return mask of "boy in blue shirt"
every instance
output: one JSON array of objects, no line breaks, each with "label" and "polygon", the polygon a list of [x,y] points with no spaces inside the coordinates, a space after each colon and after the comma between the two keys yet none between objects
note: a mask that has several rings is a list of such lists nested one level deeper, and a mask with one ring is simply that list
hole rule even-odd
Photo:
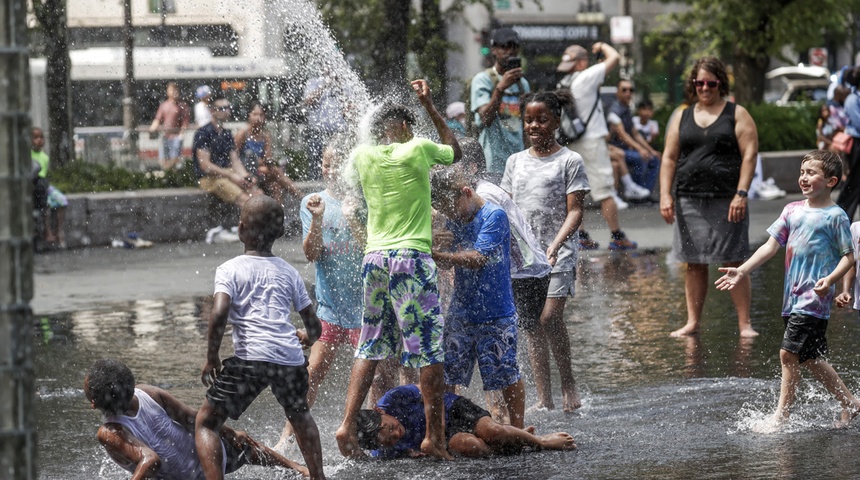
[{"label": "boy in blue shirt", "polygon": [[[488,412],[465,398],[449,392],[444,396],[446,432],[449,451],[463,456],[474,457],[484,457],[496,454],[520,453],[523,448],[557,450],[574,450],[576,446],[572,436],[564,432],[535,436],[533,427],[522,429],[499,423],[492,419]],[[423,456],[419,450],[425,427],[424,407],[421,393],[416,385],[407,385],[393,388],[383,396],[373,410],[360,410],[358,419],[359,446],[370,451],[372,456],[384,459]]]},{"label": "boy in blue shirt", "polygon": [[842,176],[842,162],[836,154],[822,150],[814,150],[802,159],[798,183],[806,200],[788,204],[778,219],[768,229],[770,239],[743,264],[736,268],[719,268],[726,274],[715,282],[719,290],[730,290],[755,269],[773,256],[781,246],[786,246],[786,271],[782,314],[786,327],[780,353],[782,379],[778,407],[772,419],[760,429],[764,432],[775,431],[787,421],[800,379],[800,365],[805,366],[842,405],[841,425],[846,425],[860,412],[860,403],[848,389],[832,366],[823,357],[828,353],[825,335],[835,290],[834,285],[853,267],[854,255],[848,217],[844,211],[831,200],[831,192]]},{"label": "boy in blue shirt", "polygon": [[453,234],[452,252],[434,245],[432,252],[434,260],[442,267],[455,267],[454,288],[444,331],[445,359],[445,380],[448,385],[469,385],[476,359],[486,391],[502,390],[511,425],[523,429],[525,393],[517,362],[517,319],[510,274],[510,225],[504,209],[490,202],[486,202],[476,193],[474,184],[455,168],[435,171],[431,177],[433,206],[449,219],[448,228]]}]

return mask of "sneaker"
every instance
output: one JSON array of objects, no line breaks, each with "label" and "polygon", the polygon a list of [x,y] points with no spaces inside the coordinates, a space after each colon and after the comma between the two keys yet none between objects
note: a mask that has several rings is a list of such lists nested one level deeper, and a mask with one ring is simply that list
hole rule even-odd
[{"label": "sneaker", "polygon": [[579,250],[596,250],[599,248],[599,244],[591,238],[587,231],[580,229],[578,234]]},{"label": "sneaker", "polygon": [[620,233],[620,238],[613,238],[609,244],[608,249],[612,251],[617,251],[632,250],[637,248],[637,243],[629,240],[621,231]]},{"label": "sneaker", "polygon": [[629,204],[620,198],[617,194],[613,194],[614,199],[617,206],[617,211],[625,210],[629,208]]},{"label": "sneaker", "polygon": [[227,230],[221,230],[218,234],[214,236],[213,241],[215,243],[235,243],[240,241],[238,234]]},{"label": "sneaker", "polygon": [[631,183],[630,185],[625,185],[624,190],[625,198],[628,200],[643,200],[649,198],[651,194],[651,191],[635,183]]},{"label": "sneaker", "polygon": [[756,198],[763,200],[772,200],[784,197],[786,196],[786,192],[778,187],[775,183],[774,179],[771,177],[759,184],[756,193]]},{"label": "sneaker", "polygon": [[220,225],[210,229],[206,232],[205,240],[207,244],[211,244],[214,243],[214,239],[216,235],[217,235],[225,229]]},{"label": "sneaker", "polygon": [[148,248],[152,247],[154,243],[150,241],[141,238],[137,233],[133,232],[127,235],[125,242],[132,246],[129,248]]}]

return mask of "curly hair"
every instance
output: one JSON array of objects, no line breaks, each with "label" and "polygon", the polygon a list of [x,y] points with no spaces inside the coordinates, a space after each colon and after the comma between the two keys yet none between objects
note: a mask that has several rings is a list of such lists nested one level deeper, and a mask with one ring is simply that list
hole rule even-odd
[{"label": "curly hair", "polygon": [[98,409],[108,414],[118,414],[126,410],[134,395],[135,379],[129,368],[121,362],[115,359],[99,359],[92,365],[87,376],[86,385],[86,395]]},{"label": "curly hair", "polygon": [[726,67],[718,58],[711,56],[706,56],[696,61],[693,66],[685,83],[685,91],[688,98],[693,100],[697,99],[696,89],[694,83],[697,79],[698,73],[702,69],[714,75],[719,82],[719,92],[722,97],[728,96],[729,92],[729,81]]}]

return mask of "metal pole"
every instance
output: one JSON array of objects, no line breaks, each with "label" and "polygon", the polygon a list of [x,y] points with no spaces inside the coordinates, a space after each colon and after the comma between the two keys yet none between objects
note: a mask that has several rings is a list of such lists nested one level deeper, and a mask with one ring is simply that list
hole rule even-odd
[{"label": "metal pole", "polygon": [[132,17],[131,0],[123,0],[124,14],[124,47],[125,73],[123,81],[123,124],[129,148],[129,159],[135,158],[138,154],[138,136],[135,123],[136,118],[134,101],[135,93],[134,64],[133,60],[134,40],[132,21]]},{"label": "metal pole", "polygon": [[29,60],[26,23],[27,0],[11,0],[0,5],[0,78],[5,79],[4,100],[0,105],[0,196],[0,287],[0,478],[19,480],[36,480],[36,437],[34,413],[34,374],[32,358],[32,311],[29,303],[33,295],[33,253],[32,186],[30,175]]},{"label": "metal pole", "polygon": [[160,32],[161,40],[161,47],[167,47],[166,24],[167,13],[166,10],[167,4],[167,0],[161,0],[160,4],[161,16]]}]

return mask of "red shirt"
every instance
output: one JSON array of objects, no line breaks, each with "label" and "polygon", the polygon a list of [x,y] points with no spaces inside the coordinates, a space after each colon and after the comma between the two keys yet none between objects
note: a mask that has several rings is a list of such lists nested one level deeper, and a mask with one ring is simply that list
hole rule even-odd
[{"label": "red shirt", "polygon": [[166,136],[171,137],[178,136],[180,130],[187,128],[190,120],[190,116],[188,108],[186,104],[182,102],[175,102],[169,99],[161,103],[156,114],[156,119],[159,120]]}]

